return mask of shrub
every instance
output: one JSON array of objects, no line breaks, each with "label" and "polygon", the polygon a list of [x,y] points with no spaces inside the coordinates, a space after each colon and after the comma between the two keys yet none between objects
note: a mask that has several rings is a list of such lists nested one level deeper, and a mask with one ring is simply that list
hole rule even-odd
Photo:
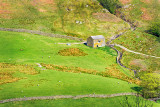
[{"label": "shrub", "polygon": [[120,7],[121,7],[121,5],[119,1],[117,0],[98,0],[103,7],[107,9],[113,14],[115,14],[116,9]]},{"label": "shrub", "polygon": [[142,92],[144,97],[148,98],[159,97],[160,95],[160,74],[154,73],[146,73],[148,74],[144,74],[141,78],[142,82],[141,83],[142,88],[143,86]]},{"label": "shrub", "polygon": [[158,22],[153,22],[150,26],[148,31],[146,31],[150,34],[154,35],[158,37],[160,37],[160,21],[156,21]]}]

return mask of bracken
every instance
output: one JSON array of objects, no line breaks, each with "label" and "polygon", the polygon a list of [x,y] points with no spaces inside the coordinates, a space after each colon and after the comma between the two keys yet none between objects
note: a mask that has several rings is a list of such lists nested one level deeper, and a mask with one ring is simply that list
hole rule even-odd
[{"label": "bracken", "polygon": [[61,50],[57,53],[60,55],[65,56],[83,56],[87,55],[87,54],[83,52],[83,51],[78,48],[69,48],[67,49]]}]

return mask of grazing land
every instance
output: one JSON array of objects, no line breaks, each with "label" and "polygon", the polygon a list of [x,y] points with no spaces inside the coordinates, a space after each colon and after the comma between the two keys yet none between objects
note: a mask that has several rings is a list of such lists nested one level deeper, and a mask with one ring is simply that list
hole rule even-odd
[{"label": "grazing land", "polygon": [[[77,0],[15,0],[0,0],[0,29],[11,28],[6,31],[0,31],[0,107],[14,106],[33,107],[47,106],[66,107],[79,107],[84,106],[88,107],[92,106],[105,107],[119,107],[123,106],[128,107],[136,107],[135,105],[140,103],[142,107],[146,104],[155,107],[160,107],[160,100],[153,102],[153,99],[148,99],[146,98],[160,97],[159,81],[160,79],[160,41],[159,37],[160,7],[160,0]],[[91,48],[86,45],[87,38],[95,35],[103,35],[106,40],[106,46],[104,47]],[[30,32],[19,32],[18,28],[24,31],[30,30]],[[53,96],[62,96],[57,99]],[[54,98],[46,100],[49,96]],[[41,33],[33,34],[33,32],[39,32]],[[33,100],[28,101],[29,97]],[[50,35],[56,35],[56,38]],[[64,96],[68,98],[61,98]],[[16,30],[18,32],[12,32]],[[74,37],[79,39],[72,38]]]}]

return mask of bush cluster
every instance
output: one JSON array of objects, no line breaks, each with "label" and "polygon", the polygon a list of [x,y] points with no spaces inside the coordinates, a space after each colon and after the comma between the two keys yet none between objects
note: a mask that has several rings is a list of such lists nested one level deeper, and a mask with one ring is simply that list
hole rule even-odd
[{"label": "bush cluster", "polygon": [[154,35],[158,37],[160,37],[160,21],[156,21],[158,22],[153,22],[150,26],[148,31],[146,31],[150,34]]},{"label": "bush cluster", "polygon": [[103,7],[107,9],[113,14],[115,14],[116,10],[116,9],[121,7],[121,2],[120,4],[119,0],[98,0]]}]

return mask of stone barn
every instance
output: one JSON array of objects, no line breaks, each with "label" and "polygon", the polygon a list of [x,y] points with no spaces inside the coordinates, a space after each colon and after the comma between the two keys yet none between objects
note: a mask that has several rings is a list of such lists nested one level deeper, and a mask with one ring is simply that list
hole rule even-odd
[{"label": "stone barn", "polygon": [[105,45],[105,40],[104,36],[100,35],[96,35],[98,36],[91,36],[87,38],[87,46],[94,47],[92,48],[100,47],[104,47]]}]

